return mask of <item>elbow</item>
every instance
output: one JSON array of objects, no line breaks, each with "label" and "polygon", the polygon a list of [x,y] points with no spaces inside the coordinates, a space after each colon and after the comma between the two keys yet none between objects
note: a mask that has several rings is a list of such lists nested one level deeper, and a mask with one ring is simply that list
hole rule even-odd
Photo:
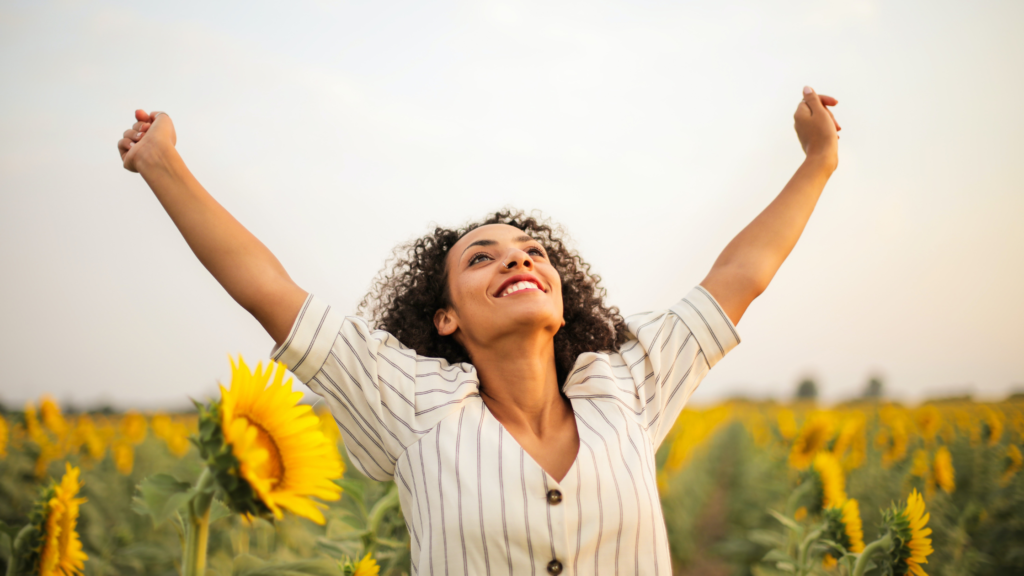
[{"label": "elbow", "polygon": [[731,292],[741,296],[749,302],[761,295],[767,288],[771,281],[773,276],[747,266],[727,266],[712,273],[720,278],[720,282],[728,284]]}]

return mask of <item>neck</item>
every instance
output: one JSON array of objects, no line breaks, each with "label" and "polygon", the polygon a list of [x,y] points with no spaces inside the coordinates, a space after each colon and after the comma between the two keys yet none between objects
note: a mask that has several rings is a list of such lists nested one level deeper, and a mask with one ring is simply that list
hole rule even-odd
[{"label": "neck", "polygon": [[543,436],[546,430],[564,421],[567,413],[571,414],[571,407],[560,393],[555,364],[553,335],[546,331],[533,337],[524,338],[521,334],[484,346],[471,346],[469,351],[480,380],[481,395],[489,410],[506,428],[529,429],[539,436]]}]

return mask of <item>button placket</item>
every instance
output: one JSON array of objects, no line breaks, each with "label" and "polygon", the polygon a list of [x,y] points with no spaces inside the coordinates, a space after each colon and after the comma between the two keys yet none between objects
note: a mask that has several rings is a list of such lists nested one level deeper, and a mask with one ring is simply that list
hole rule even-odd
[{"label": "button placket", "polygon": [[546,565],[546,573],[555,576],[565,573],[565,567],[562,562],[566,561],[569,548],[568,534],[565,515],[566,501],[563,493],[564,487],[555,482],[549,477],[545,477],[545,488],[549,488],[544,495],[547,511],[551,521],[551,533],[553,549],[553,555]]}]

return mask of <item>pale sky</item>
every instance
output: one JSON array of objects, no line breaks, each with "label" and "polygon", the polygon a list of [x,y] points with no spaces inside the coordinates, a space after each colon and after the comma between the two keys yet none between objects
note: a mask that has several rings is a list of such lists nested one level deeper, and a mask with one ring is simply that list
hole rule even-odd
[{"label": "pale sky", "polygon": [[199,264],[141,177],[122,169],[115,145],[138,108],[165,110],[175,119],[181,156],[208,190],[275,253],[300,286],[351,313],[394,245],[426,232],[431,222],[454,226],[506,205],[540,210],[565,226],[624,314],[668,307],[702,279],[727,242],[774,198],[803,159],[791,120],[805,83],[839,99],[840,161],[801,240],[773,282],[737,325],[743,343],[711,371],[693,399],[707,404],[736,394],[789,398],[801,376],[814,375],[827,402],[856,395],[873,372],[883,374],[890,394],[905,401],[962,393],[994,399],[1024,387],[1024,111],[1016,99],[1024,90],[1024,3],[931,1],[501,2],[32,2],[7,0],[0,5],[0,341],[8,362],[0,384],[0,402],[16,405],[49,391],[62,403],[148,408],[186,404],[188,396],[204,397],[230,377],[229,354],[264,359],[274,342]]}]

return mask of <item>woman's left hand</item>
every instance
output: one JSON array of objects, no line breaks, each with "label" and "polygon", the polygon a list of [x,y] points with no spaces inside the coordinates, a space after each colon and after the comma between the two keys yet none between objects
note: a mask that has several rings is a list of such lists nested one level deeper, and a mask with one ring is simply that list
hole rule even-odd
[{"label": "woman's left hand", "polygon": [[841,128],[827,106],[835,106],[839,102],[833,97],[816,94],[809,86],[804,88],[804,100],[800,102],[794,116],[795,128],[803,150],[808,157],[819,156],[825,159],[834,167],[838,164],[838,132]]}]

